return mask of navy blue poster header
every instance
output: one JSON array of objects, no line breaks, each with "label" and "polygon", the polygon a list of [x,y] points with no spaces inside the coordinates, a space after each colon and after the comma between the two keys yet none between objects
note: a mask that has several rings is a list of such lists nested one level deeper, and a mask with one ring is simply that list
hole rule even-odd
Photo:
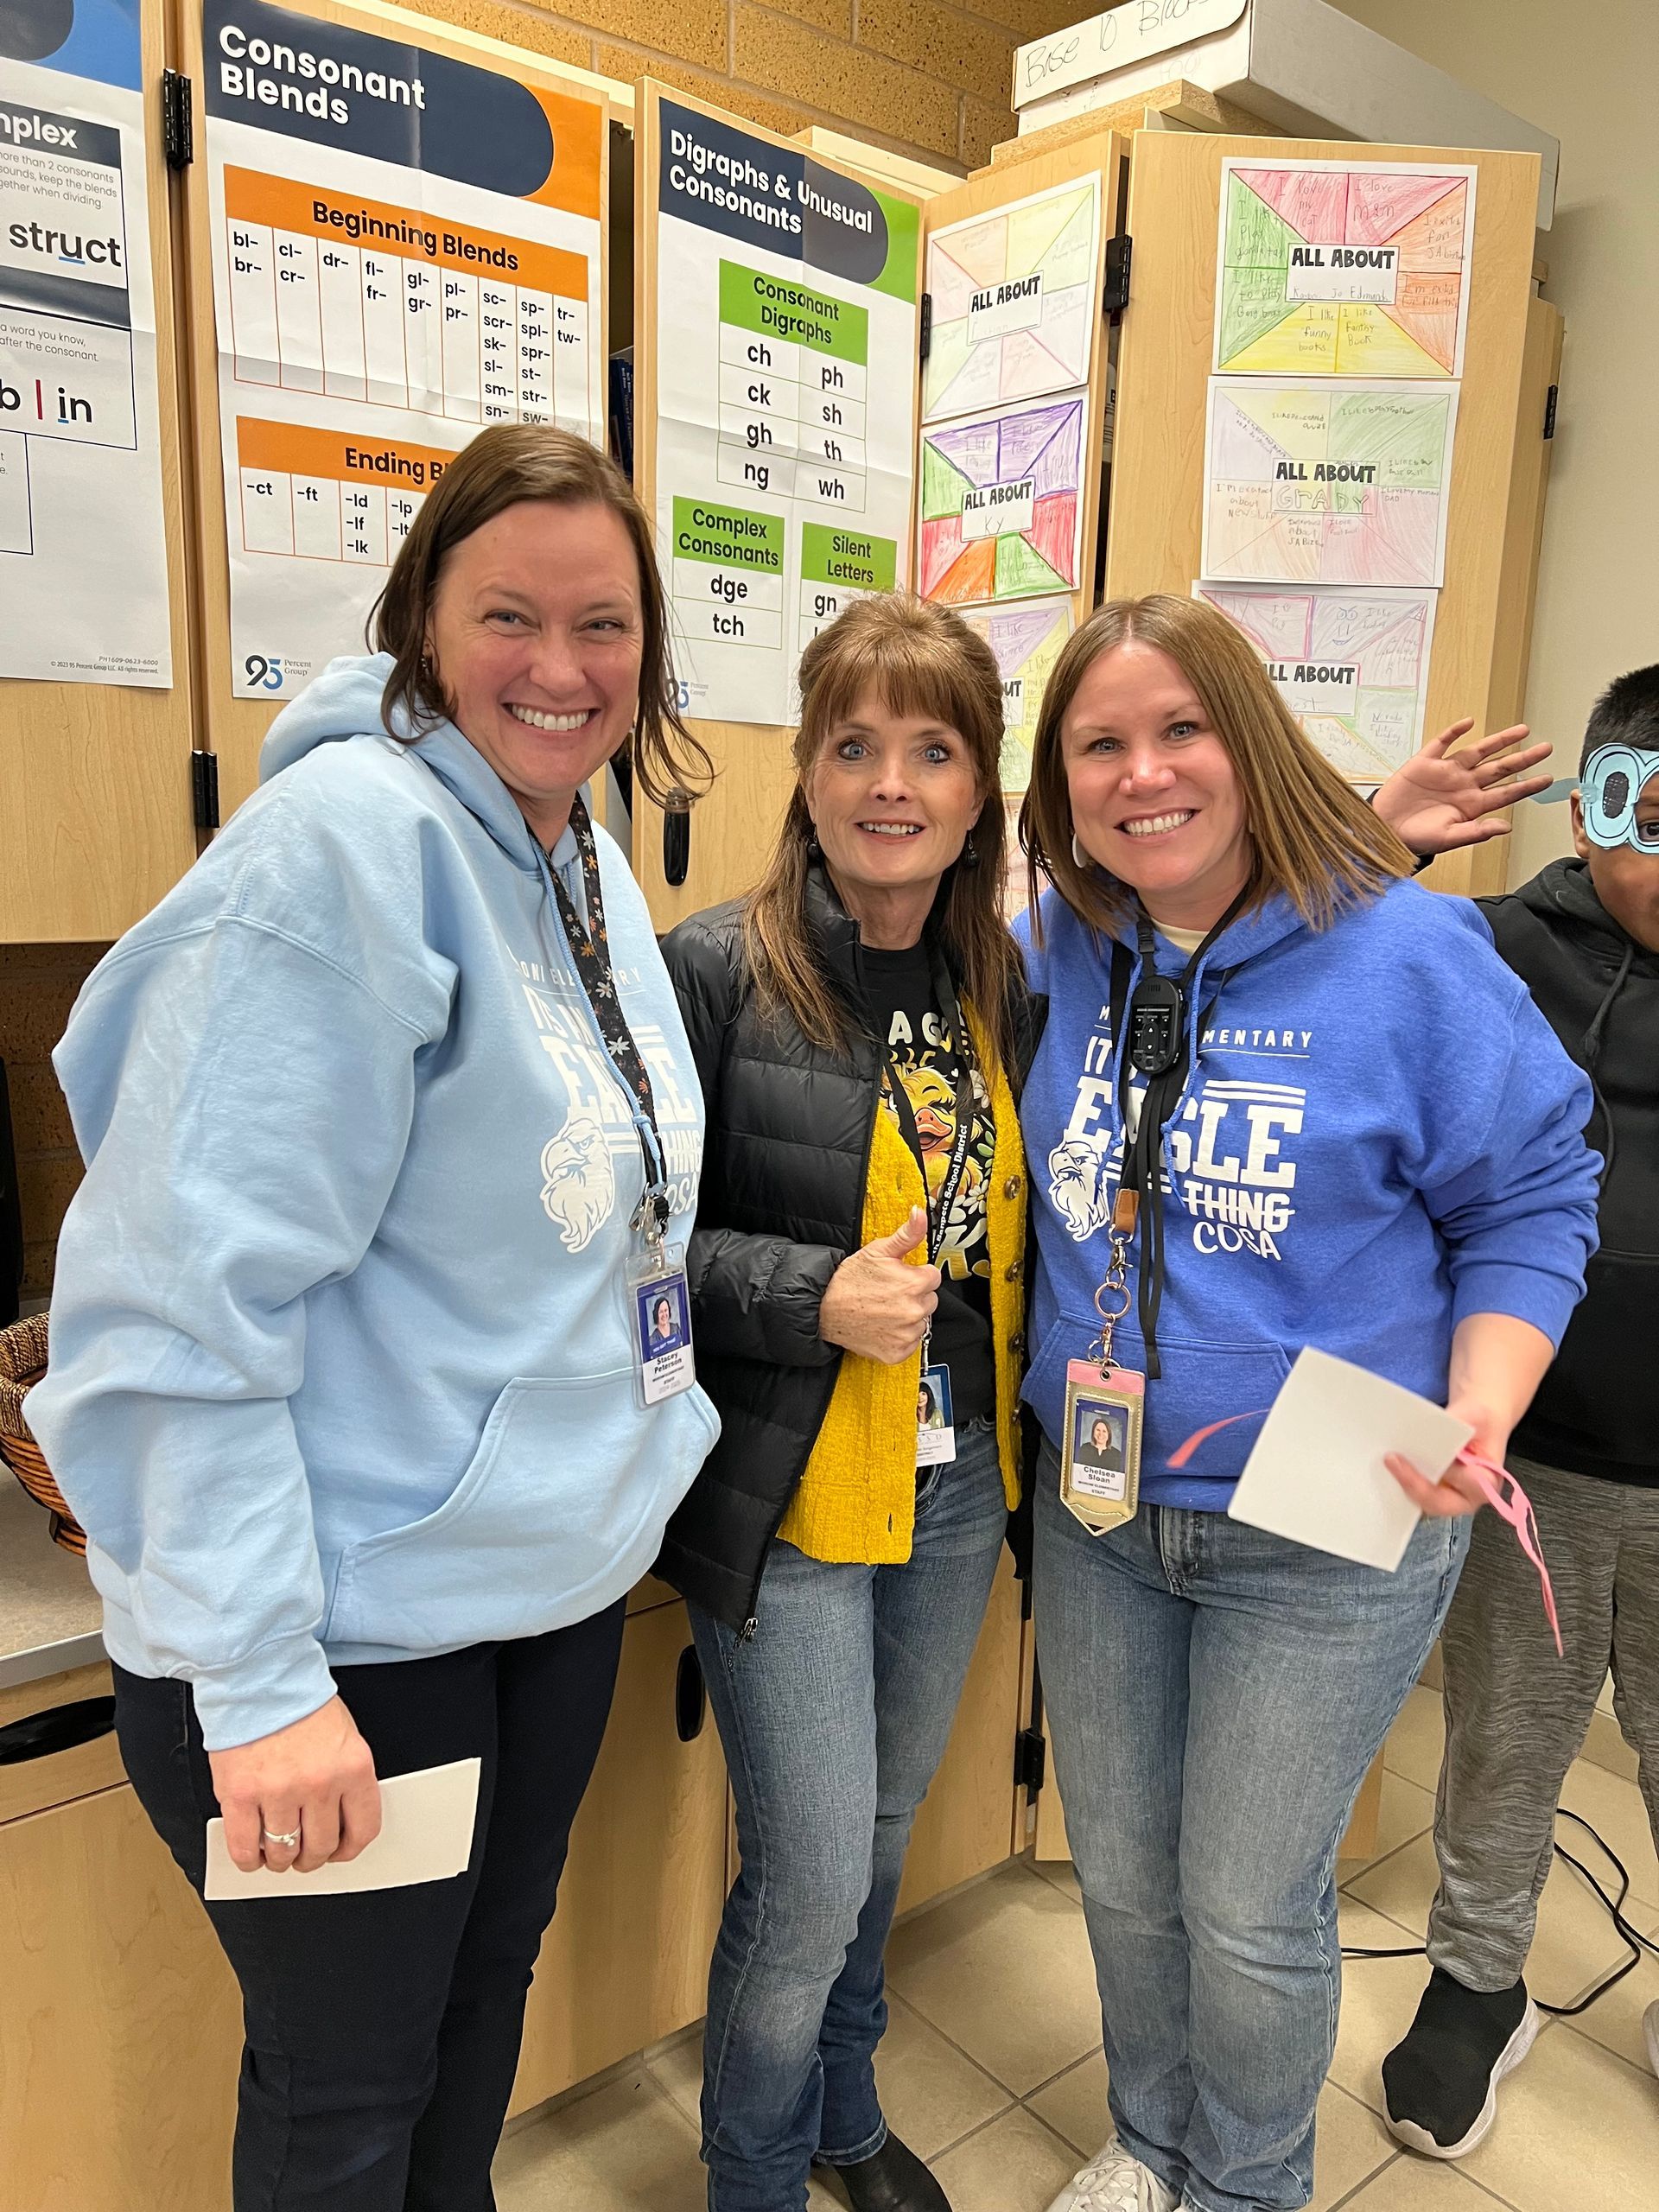
[{"label": "navy blue poster header", "polygon": [[531,92],[496,71],[470,67],[440,54],[264,4],[264,0],[203,0],[205,99],[208,115],[414,168],[512,197],[531,197],[547,182],[553,162],[553,139],[546,111]]},{"label": "navy blue poster header", "polygon": [[916,298],[918,210],[819,164],[798,149],[779,147],[716,119],[664,99],[659,104],[658,211],[739,243],[758,247],[912,302]]}]

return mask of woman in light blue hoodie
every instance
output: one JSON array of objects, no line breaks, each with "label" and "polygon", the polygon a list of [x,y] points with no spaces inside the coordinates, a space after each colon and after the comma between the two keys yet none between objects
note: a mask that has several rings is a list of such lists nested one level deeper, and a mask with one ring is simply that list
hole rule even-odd
[{"label": "woman in light blue hoodie", "polygon": [[[1043,1433],[1034,1494],[1034,1605],[1045,1701],[1101,1989],[1113,2135],[1050,2212],[1292,2212],[1311,2196],[1315,2106],[1332,2055],[1341,1979],[1333,1865],[1350,1803],[1432,1644],[1460,1567],[1474,1491],[1456,1467],[1438,1487],[1400,1461],[1391,1470],[1425,1515],[1392,1576],[1229,1519],[1233,1485],[1292,1360],[1311,1344],[1446,1404],[1473,1429],[1473,1449],[1498,1462],[1580,1296],[1595,1236],[1596,1162],[1581,1139],[1591,1093],[1469,905],[1414,887],[1406,849],[1312,748],[1243,636],[1203,601],[1158,596],[1103,607],[1069,641],[1046,690],[1022,828],[1033,866],[1052,880],[1028,931],[1030,980],[1049,1014],[1020,1106],[1039,1249],[1026,1396]],[[1093,1474],[1070,1447],[1099,1398],[1101,1316],[1116,1311],[1112,1376],[1140,1433],[1140,1484]]]},{"label": "woman in light blue hoodie", "polygon": [[48,1375],[30,1396],[30,1420],[90,1541],[127,1769],[154,1823],[199,1891],[214,1814],[238,1867],[307,1872],[356,1856],[378,1831],[380,1781],[457,1761],[481,1763],[470,1852],[461,1876],[358,1895],[214,1903],[208,1910],[243,1986],[246,2025],[233,2179],[236,2212],[487,2212],[490,2162],[513,2081],[527,1985],[610,1704],[627,1592],[718,1431],[698,1388],[644,1403],[637,1264],[683,1241],[695,1208],[703,1122],[699,1082],[643,900],[620,852],[588,820],[579,791],[632,733],[635,779],[657,797],[706,766],[677,718],[649,525],[621,476],[594,448],[556,429],[488,429],[445,469],[401,551],[377,615],[378,654],[332,664],[272,727],[259,790],[180,885],[93,971],[55,1058],[88,1171],[60,1239]]}]

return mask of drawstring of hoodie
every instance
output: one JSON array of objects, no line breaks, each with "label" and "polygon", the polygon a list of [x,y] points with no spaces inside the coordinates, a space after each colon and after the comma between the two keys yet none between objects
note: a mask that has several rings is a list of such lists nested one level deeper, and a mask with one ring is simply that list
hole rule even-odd
[{"label": "drawstring of hoodie", "polygon": [[1617,1156],[1617,1137],[1610,1108],[1596,1076],[1604,1033],[1613,1005],[1630,972],[1637,948],[1634,941],[1627,937],[1613,981],[1603,996],[1580,1044],[1581,1060],[1592,1087],[1593,1103],[1606,1132],[1606,1146],[1600,1178],[1600,1188],[1605,1192]]}]

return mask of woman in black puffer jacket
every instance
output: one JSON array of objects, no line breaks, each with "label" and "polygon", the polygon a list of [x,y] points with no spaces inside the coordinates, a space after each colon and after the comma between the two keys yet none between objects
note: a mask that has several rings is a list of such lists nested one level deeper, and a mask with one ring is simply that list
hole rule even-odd
[{"label": "woman in black puffer jacket", "polygon": [[[706,1096],[709,1134],[690,1265],[700,1377],[722,1416],[722,1437],[671,1522],[658,1570],[685,1593],[736,1795],[741,1863],[711,1967],[702,2113],[711,2212],[803,2212],[811,2162],[834,2165],[860,2212],[949,2212],[939,2184],[885,2127],[872,2058],[886,2021],[880,1965],[913,1815],[944,1751],[1016,1491],[1016,1410],[1023,1338],[1026,1177],[1014,1093],[1030,1052],[1031,1012],[1001,912],[1006,823],[998,781],[1002,688],[990,650],[947,609],[889,596],[856,603],[803,655],[797,785],[770,868],[754,895],[682,924],[664,947]],[[923,1388],[946,1422],[918,1427]]]}]

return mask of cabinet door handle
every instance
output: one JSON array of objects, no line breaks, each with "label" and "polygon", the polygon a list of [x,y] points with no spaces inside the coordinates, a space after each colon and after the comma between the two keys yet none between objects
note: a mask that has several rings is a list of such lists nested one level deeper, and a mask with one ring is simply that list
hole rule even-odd
[{"label": "cabinet door handle", "polygon": [[675,1689],[675,1712],[677,1732],[681,1742],[690,1744],[702,1732],[707,1708],[707,1693],[695,1646],[689,1644],[683,1650],[677,1666]]},{"label": "cabinet door handle", "polygon": [[105,1696],[74,1701],[37,1712],[0,1729],[0,1766],[19,1764],[50,1756],[111,1732],[114,1724],[114,1698]]},{"label": "cabinet door handle", "polygon": [[667,793],[663,818],[663,865],[665,881],[671,888],[683,887],[689,875],[690,854],[691,794],[677,788]]}]

